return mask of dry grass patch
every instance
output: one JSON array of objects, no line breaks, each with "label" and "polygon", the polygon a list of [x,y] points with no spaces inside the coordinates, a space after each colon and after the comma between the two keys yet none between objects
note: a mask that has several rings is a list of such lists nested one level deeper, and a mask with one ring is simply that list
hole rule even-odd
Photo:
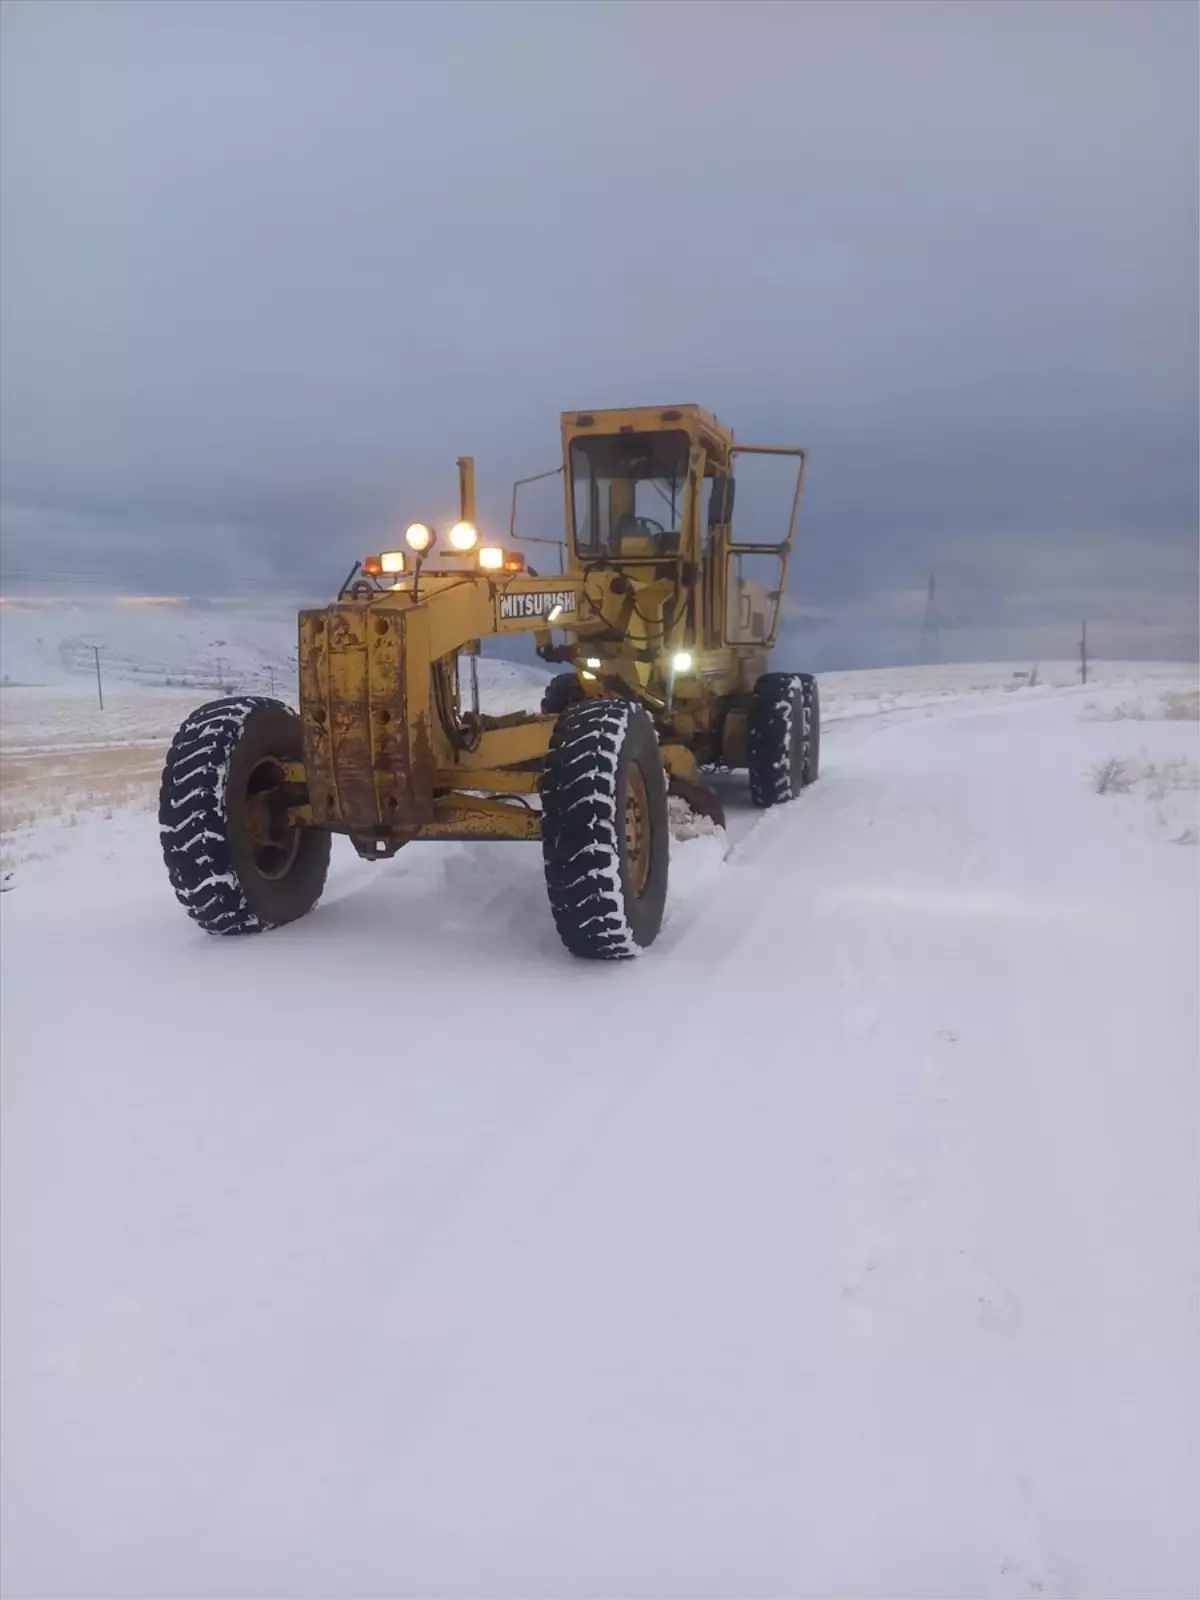
[{"label": "dry grass patch", "polygon": [[115,748],[88,752],[9,755],[0,760],[0,867],[8,870],[17,862],[50,854],[46,826],[71,828],[92,817],[111,818],[118,809],[150,809],[155,805],[164,750]]}]

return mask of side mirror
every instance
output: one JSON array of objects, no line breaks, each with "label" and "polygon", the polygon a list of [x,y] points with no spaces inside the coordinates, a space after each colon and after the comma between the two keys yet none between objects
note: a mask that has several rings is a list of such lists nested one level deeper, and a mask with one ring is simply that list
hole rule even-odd
[{"label": "side mirror", "polygon": [[728,523],[732,520],[736,484],[733,476],[713,477],[708,512],[708,529]]}]

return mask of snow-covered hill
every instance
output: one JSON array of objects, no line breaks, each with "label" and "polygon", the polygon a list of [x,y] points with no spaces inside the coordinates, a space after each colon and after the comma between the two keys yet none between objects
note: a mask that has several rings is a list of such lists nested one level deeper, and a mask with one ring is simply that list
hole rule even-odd
[{"label": "snow-covered hill", "polygon": [[[103,681],[124,686],[191,688],[204,694],[230,690],[286,694],[295,681],[297,612],[303,605],[321,603],[287,598],[264,601],[127,600],[53,601],[0,597],[0,680],[4,685],[51,687],[95,683],[97,646]],[[824,674],[827,706],[880,710],[991,690],[1027,688],[1031,678],[1043,690],[1079,683],[1079,668],[1074,660],[1040,663],[977,663],[898,667]],[[1190,671],[1176,663],[1094,662],[1091,681],[1106,685],[1178,680]],[[541,684],[544,671],[485,658],[484,676],[494,687]],[[779,665],[787,665],[781,645]]]},{"label": "snow-covered hill", "polygon": [[[156,743],[169,738],[184,715],[202,701],[222,694],[249,691],[295,701],[296,673],[297,600],[269,603],[142,601],[51,603],[6,599],[0,602],[0,744],[11,752],[27,745],[122,745]],[[537,708],[549,673],[543,667],[484,657],[478,663],[481,703],[490,714]]]},{"label": "snow-covered hill", "polygon": [[0,679],[7,684],[54,685],[82,678],[95,680],[97,646],[102,674],[109,682],[198,688],[204,690],[267,688],[273,677],[280,685],[295,680],[297,602],[210,603],[163,600],[57,601],[51,603],[5,597],[0,605]]}]

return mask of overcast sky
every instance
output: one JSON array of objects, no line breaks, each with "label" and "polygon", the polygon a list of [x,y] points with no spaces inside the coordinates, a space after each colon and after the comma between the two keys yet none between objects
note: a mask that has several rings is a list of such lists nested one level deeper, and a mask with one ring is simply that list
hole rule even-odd
[{"label": "overcast sky", "polygon": [[951,651],[969,654],[1071,638],[1085,609],[1117,650],[1196,651],[1198,358],[1197,8],[1188,0],[962,3],[755,0],[207,1],[4,0],[0,57],[0,450],[5,588],[11,592],[56,567],[118,590],[229,593],[261,580],[323,594],[396,523],[453,510],[456,453],[475,453],[487,520],[505,520],[511,477],[555,465],[562,408],[698,400],[750,438],[813,449],[793,591],[827,660],[914,648],[926,580],[935,567]]}]

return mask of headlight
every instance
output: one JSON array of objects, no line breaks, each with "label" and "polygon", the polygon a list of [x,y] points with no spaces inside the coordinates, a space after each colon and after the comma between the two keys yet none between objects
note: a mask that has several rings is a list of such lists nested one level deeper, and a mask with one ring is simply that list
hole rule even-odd
[{"label": "headlight", "polygon": [[602,666],[602,662],[600,658],[586,658],[585,662],[585,666],[595,672],[599,671]]},{"label": "headlight", "polygon": [[688,673],[693,667],[693,655],[687,651],[681,651],[676,653],[672,659],[672,665],[675,673]]},{"label": "headlight", "polygon": [[403,552],[397,551],[391,551],[380,554],[380,567],[383,574],[397,575],[405,571],[405,557]]},{"label": "headlight", "polygon": [[428,549],[433,542],[434,536],[433,531],[428,525],[418,522],[409,526],[405,534],[406,544],[415,552],[422,553]]},{"label": "headlight", "polygon": [[478,551],[477,559],[479,567],[486,571],[498,571],[503,569],[504,563],[504,552],[501,547],[491,546],[481,546]]},{"label": "headlight", "polygon": [[474,525],[465,521],[454,524],[449,533],[449,541],[454,551],[467,552],[474,548],[478,540],[478,534]]}]

